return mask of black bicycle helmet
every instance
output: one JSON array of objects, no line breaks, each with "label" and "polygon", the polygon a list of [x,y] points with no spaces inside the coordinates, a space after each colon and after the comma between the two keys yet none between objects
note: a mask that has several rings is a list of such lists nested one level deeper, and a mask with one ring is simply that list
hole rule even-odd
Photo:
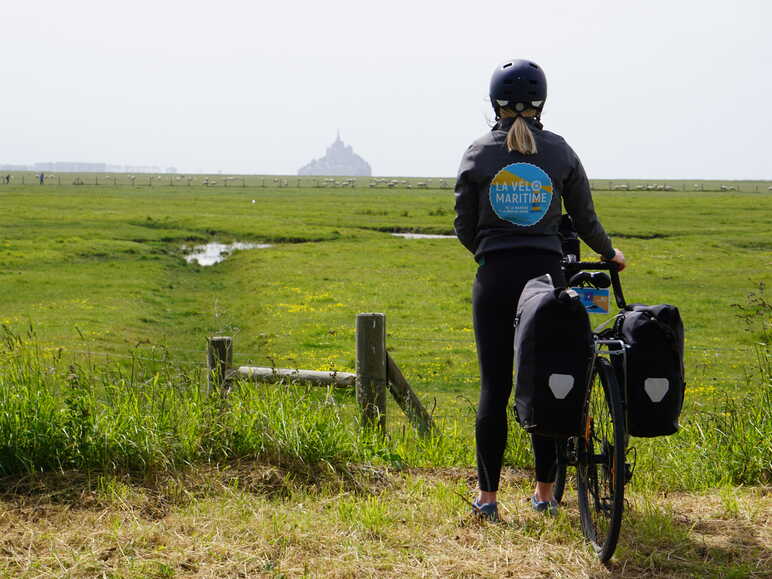
[{"label": "black bicycle helmet", "polygon": [[489,94],[491,102],[498,119],[500,107],[506,107],[516,112],[520,112],[529,108],[537,109],[537,119],[540,115],[547,95],[547,86],[545,74],[541,68],[532,61],[516,59],[504,62],[496,68],[491,78]]}]

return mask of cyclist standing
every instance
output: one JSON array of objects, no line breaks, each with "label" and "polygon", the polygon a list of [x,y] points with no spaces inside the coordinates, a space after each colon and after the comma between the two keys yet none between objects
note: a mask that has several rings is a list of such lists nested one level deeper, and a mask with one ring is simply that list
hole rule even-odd
[{"label": "cyclist standing", "polygon": [[[473,316],[481,381],[480,398],[475,427],[479,494],[473,505],[475,514],[498,521],[497,494],[507,435],[507,407],[513,384],[513,361],[514,321],[518,299],[527,281],[546,273],[550,274],[556,286],[565,284],[561,266],[562,253],[559,231],[563,203],[580,237],[603,258],[625,268],[625,256],[613,246],[596,215],[587,178],[579,159],[562,137],[543,129],[540,119],[547,93],[546,77],[539,66],[527,60],[510,60],[496,68],[490,82],[490,98],[497,120],[491,131],[475,141],[462,157],[455,189],[455,231],[462,244],[474,255],[478,268],[473,287]],[[536,486],[531,501],[534,510],[555,513],[558,507],[553,494],[557,459],[555,440],[532,435],[536,472]]]}]

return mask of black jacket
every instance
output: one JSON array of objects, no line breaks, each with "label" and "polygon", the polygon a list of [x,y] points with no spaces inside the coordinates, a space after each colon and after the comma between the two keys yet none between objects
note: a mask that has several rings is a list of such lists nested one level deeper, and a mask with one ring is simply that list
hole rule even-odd
[{"label": "black jacket", "polygon": [[526,119],[533,133],[538,152],[533,155],[523,155],[517,152],[508,152],[505,144],[506,134],[514,119],[508,118],[499,121],[491,131],[475,141],[467,150],[462,159],[455,187],[455,231],[461,243],[478,258],[491,251],[515,248],[529,248],[562,253],[560,239],[558,232],[563,204],[573,221],[580,238],[605,259],[613,258],[614,249],[595,212],[588,180],[578,157],[562,137],[543,129],[541,124],[533,119]]}]

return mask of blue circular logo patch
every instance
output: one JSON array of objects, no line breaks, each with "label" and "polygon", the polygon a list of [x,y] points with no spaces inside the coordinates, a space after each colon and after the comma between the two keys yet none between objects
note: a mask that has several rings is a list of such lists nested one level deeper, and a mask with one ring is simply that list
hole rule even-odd
[{"label": "blue circular logo patch", "polygon": [[489,197],[491,205],[496,215],[500,218],[520,226],[531,226],[537,223],[543,218],[550,206],[553,195],[553,189],[551,179],[540,167],[527,163],[513,163],[500,170],[492,180],[489,190]]}]

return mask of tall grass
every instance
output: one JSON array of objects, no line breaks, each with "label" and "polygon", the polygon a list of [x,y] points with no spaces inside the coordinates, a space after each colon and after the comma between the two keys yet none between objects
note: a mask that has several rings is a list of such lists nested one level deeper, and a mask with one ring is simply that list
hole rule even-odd
[{"label": "tall grass", "polygon": [[184,370],[163,362],[155,364],[135,360],[130,364],[91,364],[87,359],[66,361],[61,351],[44,351],[32,340],[6,332],[0,350],[0,473],[9,474],[23,472],[68,469],[141,472],[174,469],[200,461],[223,461],[238,458],[254,458],[293,469],[324,464],[336,467],[362,456],[357,430],[343,423],[343,415],[336,406],[323,403],[325,398],[306,388],[236,386],[226,401],[217,393],[207,393],[203,370]]},{"label": "tall grass", "polygon": [[[322,472],[341,473],[353,462],[403,467],[474,466],[473,407],[444,418],[432,436],[420,438],[410,429],[395,429],[387,436],[358,428],[354,398],[309,386],[236,384],[228,398],[207,390],[204,370],[179,368],[167,362],[93,363],[86,354],[71,358],[60,350],[42,350],[32,335],[20,336],[6,330],[0,340],[0,475],[69,469],[146,474],[208,463],[219,463],[240,459],[257,460],[307,477]],[[655,440],[633,440],[638,449],[636,484],[653,489],[699,489],[722,484],[767,484],[772,482],[772,392],[767,349],[760,350],[752,392],[741,399],[728,399],[716,409],[690,415],[679,435]],[[530,467],[532,462],[528,437],[513,423],[505,461],[511,466]]]},{"label": "tall grass", "polygon": [[674,436],[650,440],[632,439],[638,450],[637,482],[648,488],[694,490],[726,485],[772,484],[772,377],[768,347],[761,343],[756,348],[757,358],[754,371],[748,373],[749,392],[738,398],[725,397],[714,409],[694,413],[684,419],[681,431]]}]

